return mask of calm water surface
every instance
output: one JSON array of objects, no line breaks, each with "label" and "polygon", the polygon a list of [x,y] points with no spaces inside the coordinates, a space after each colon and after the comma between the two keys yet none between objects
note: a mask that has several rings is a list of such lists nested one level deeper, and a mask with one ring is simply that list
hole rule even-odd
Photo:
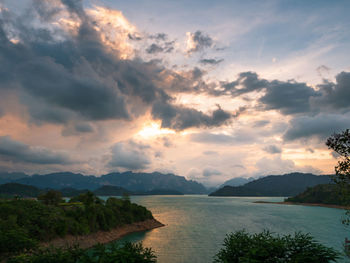
[{"label": "calm water surface", "polygon": [[220,248],[226,234],[238,230],[245,229],[250,233],[260,232],[264,229],[281,234],[291,234],[297,231],[301,231],[305,233],[311,233],[319,242],[342,251],[342,243],[346,236],[350,237],[349,229],[341,224],[341,219],[344,215],[343,210],[330,208],[269,204],[254,204],[253,202],[258,200],[273,201],[283,201],[283,198],[260,197],[210,197],[202,195],[188,196],[133,196],[131,201],[144,206],[151,210],[155,218],[167,226],[142,233],[136,233],[128,236],[119,242],[126,241],[142,241],[144,246],[153,248],[157,255],[159,263],[201,263],[212,262],[214,256]]}]

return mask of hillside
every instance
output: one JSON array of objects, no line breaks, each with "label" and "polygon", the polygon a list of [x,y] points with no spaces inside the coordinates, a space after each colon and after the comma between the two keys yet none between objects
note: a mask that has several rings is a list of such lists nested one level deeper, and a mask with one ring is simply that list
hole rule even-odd
[{"label": "hillside", "polygon": [[15,180],[29,176],[27,174],[18,172],[11,173],[5,172],[0,172],[0,184],[2,184],[10,182],[14,180]]},{"label": "hillside", "polygon": [[34,175],[19,179],[12,181],[14,182],[22,184],[30,185],[45,189],[45,188],[56,189],[68,188],[72,188],[80,190],[85,189],[94,190],[100,187],[99,178],[94,176],[86,176],[81,174],[77,174],[69,172],[62,172],[58,173],[54,173],[42,175]]},{"label": "hillside", "polygon": [[131,192],[130,191],[124,188],[116,186],[105,185],[95,190],[94,193],[95,194],[98,196],[122,196],[125,194],[129,194],[130,196]]},{"label": "hillside", "polygon": [[346,202],[342,196],[339,188],[338,185],[334,184],[322,184],[316,186],[307,188],[306,191],[303,192],[293,197],[287,198],[285,202],[308,203],[326,204],[339,205],[345,205],[349,202]]},{"label": "hillside", "polygon": [[200,183],[172,174],[163,174],[158,172],[150,173],[135,173],[128,171],[130,172],[118,173],[112,173],[104,175],[100,177],[92,176],[86,176],[81,174],[77,174],[69,172],[54,173],[43,175],[38,175],[28,176],[23,178],[10,180],[12,182],[28,185],[31,185],[43,189],[52,189],[73,188],[79,190],[83,190],[87,189],[93,191],[105,185],[116,186],[124,188],[132,192],[147,192],[158,189],[167,189],[185,194],[203,194],[207,193],[207,189]]},{"label": "hillside", "polygon": [[[182,195],[184,194],[176,190],[168,189],[155,189],[148,191],[137,192],[133,192],[121,187],[108,185],[105,185],[92,192],[98,196],[123,196],[124,194],[133,195]],[[17,196],[22,197],[37,197],[41,194],[47,193],[46,192],[51,189],[40,189],[33,186],[16,183],[9,183],[0,185],[0,198],[8,198]],[[60,192],[63,197],[75,197],[86,193],[90,190],[85,189],[83,190],[79,190],[72,188],[62,188],[64,189],[55,190]]]},{"label": "hillside", "polygon": [[101,176],[101,180],[103,184],[109,184],[123,187],[134,192],[145,192],[150,191],[156,189],[170,189],[178,191],[185,194],[203,194],[207,191],[205,187],[201,184],[197,182],[191,180],[187,180],[183,177],[172,174],[163,174],[158,172],[150,173],[140,173],[127,172],[123,173],[112,173],[105,175]]},{"label": "hillside", "polygon": [[36,197],[44,191],[34,186],[25,185],[16,183],[7,183],[5,184],[0,185],[0,197],[12,197],[16,196],[27,197]]},{"label": "hillside", "polygon": [[308,188],[319,184],[327,184],[331,183],[331,178],[327,175],[321,175],[319,176],[311,174],[301,173],[289,173],[291,174],[279,175],[272,175],[261,178],[248,183],[242,186],[234,187],[230,186],[226,186],[208,195],[211,196],[287,196],[294,196],[304,191]]}]

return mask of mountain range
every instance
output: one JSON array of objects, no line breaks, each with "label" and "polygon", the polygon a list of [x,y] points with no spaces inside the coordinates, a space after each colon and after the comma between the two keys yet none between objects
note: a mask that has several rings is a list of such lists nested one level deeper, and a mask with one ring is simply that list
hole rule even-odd
[{"label": "mountain range", "polygon": [[272,175],[268,176],[252,181],[241,186],[225,186],[214,192],[208,195],[211,196],[284,196],[284,197],[296,195],[304,191],[308,188],[319,184],[328,184],[332,182],[329,175],[316,175],[308,173],[289,173],[291,174],[279,175]]},{"label": "mountain range", "polygon": [[[35,186],[27,185],[16,183],[6,183],[0,185],[0,198],[9,198],[17,196],[26,198],[31,197],[37,197],[41,195],[52,189],[41,189]],[[180,192],[175,190],[161,189],[155,189],[150,191],[142,192],[133,192],[121,187],[108,185],[105,185],[93,191],[94,194],[100,196],[122,196],[126,194],[129,195],[184,195]],[[63,197],[73,197],[90,191],[86,189],[79,190],[72,188],[62,188],[64,189],[55,190],[60,192]]]},{"label": "mountain range", "polygon": [[90,176],[68,172],[53,173],[49,174],[28,176],[24,174],[22,178],[17,177],[13,178],[6,176],[0,177],[0,184],[9,183],[16,183],[34,186],[41,189],[56,189],[71,188],[79,190],[86,189],[95,190],[105,185],[122,187],[132,192],[136,192],[163,191],[171,191],[182,194],[207,194],[207,189],[201,184],[194,181],[185,179],[184,177],[171,174],[163,174],[158,172],[148,173],[134,173],[129,171],[122,173],[111,173],[98,177],[90,175]]}]

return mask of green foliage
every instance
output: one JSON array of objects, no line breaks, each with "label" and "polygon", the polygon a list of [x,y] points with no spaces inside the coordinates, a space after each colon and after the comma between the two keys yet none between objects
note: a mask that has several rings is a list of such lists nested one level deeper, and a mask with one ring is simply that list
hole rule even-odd
[{"label": "green foliage", "polygon": [[0,185],[0,196],[9,197],[19,196],[24,197],[36,197],[43,191],[36,187],[28,185],[26,185],[15,183],[8,183]]},{"label": "green foliage", "polygon": [[62,200],[62,194],[58,191],[53,190],[49,190],[49,191],[45,193],[38,196],[38,200],[42,201],[44,204],[49,205],[53,205],[57,206],[60,203],[64,202],[63,198]]},{"label": "green foliage", "polygon": [[310,203],[328,204],[337,205],[347,205],[347,201],[345,200],[344,199],[342,193],[341,195],[341,190],[338,185],[334,184],[324,184],[322,185],[318,185],[313,187],[309,187],[306,191],[293,197],[291,197],[284,200],[287,202]]},{"label": "green foliage", "polygon": [[115,245],[108,246],[98,245],[89,250],[85,251],[78,248],[71,248],[63,250],[55,248],[43,249],[35,251],[31,255],[23,254],[9,259],[6,263],[156,263],[156,257],[153,251],[149,248],[143,248],[142,243],[131,244],[133,243],[125,243],[123,246]]},{"label": "green foliage", "polygon": [[293,236],[289,235],[283,236],[273,236],[270,232],[266,231],[256,234],[250,234],[243,230],[244,231],[238,231],[226,236],[224,240],[223,248],[217,253],[214,259],[214,263],[301,263],[310,262],[325,263],[335,261],[338,257],[337,251],[322,245],[313,240],[312,236],[305,234],[297,233]]},{"label": "green foliage", "polygon": [[[340,159],[337,166],[335,168],[336,175],[333,178],[334,182],[340,187],[342,196],[345,202],[348,206],[350,203],[350,130],[347,129],[341,133],[337,134],[333,134],[332,136],[327,139],[326,144],[330,150],[331,149],[338,154]],[[349,225],[350,220],[348,219],[343,222]]]},{"label": "green foliage", "polygon": [[242,186],[226,186],[210,194],[210,196],[294,196],[304,191],[308,188],[319,184],[326,184],[331,183],[331,179],[328,175],[317,176],[312,174],[298,173],[290,173],[292,174],[278,175],[272,175],[260,178],[250,182]]},{"label": "green foliage", "polygon": [[28,200],[14,199],[6,201],[0,201],[0,258],[2,254],[15,253],[33,249],[38,242],[47,241],[56,237],[63,237],[68,234],[77,235],[86,234],[100,230],[106,231],[121,225],[142,221],[153,218],[151,212],[144,207],[134,204],[129,201],[115,198],[110,198],[105,202],[94,195],[90,192],[71,199],[68,205],[63,205],[55,206],[57,199],[49,197],[41,202],[34,200]]}]

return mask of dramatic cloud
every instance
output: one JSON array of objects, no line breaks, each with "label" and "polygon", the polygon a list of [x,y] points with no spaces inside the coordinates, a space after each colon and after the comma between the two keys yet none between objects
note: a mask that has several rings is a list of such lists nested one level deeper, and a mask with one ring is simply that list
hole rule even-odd
[{"label": "dramatic cloud", "polygon": [[318,138],[323,141],[328,137],[334,133],[336,133],[346,129],[350,127],[350,120],[349,116],[338,115],[332,114],[322,114],[315,116],[303,116],[297,117],[291,120],[289,127],[283,137],[286,141],[290,141],[303,138],[309,138],[314,137]]},{"label": "dramatic cloud", "polygon": [[152,115],[154,119],[161,120],[161,128],[170,128],[176,130],[182,130],[193,127],[215,127],[227,124],[232,117],[232,114],[223,110],[219,107],[215,110],[209,115],[197,110],[181,106],[177,106],[162,102],[158,102],[153,105],[152,111]]},{"label": "dramatic cloud", "polygon": [[274,81],[270,82],[266,91],[265,95],[258,100],[262,103],[265,110],[279,110],[283,114],[287,114],[304,113],[310,111],[310,98],[315,97],[319,95],[314,89],[308,86],[304,83],[290,82]]},{"label": "dramatic cloud", "polygon": [[221,90],[217,90],[213,91],[213,95],[231,95],[232,97],[236,97],[241,95],[255,91],[259,91],[267,87],[268,85],[268,81],[263,79],[260,79],[256,73],[252,72],[241,72],[238,77],[237,80],[230,82],[222,82],[221,85]]},{"label": "dramatic cloud", "polygon": [[340,72],[336,77],[336,83],[326,81],[322,84],[318,85],[322,93],[322,97],[318,101],[321,105],[328,106],[334,109],[350,109],[350,72]]},{"label": "dramatic cloud", "polygon": [[[164,91],[168,85],[165,80],[173,73],[152,62],[146,63],[139,59],[124,59],[118,39],[105,38],[110,29],[108,23],[110,15],[117,16],[126,25],[125,19],[120,12],[101,8],[87,12],[82,7],[80,2],[62,1],[51,1],[59,6],[58,10],[50,6],[41,4],[35,5],[37,9],[33,11],[37,13],[43,21],[51,21],[63,11],[68,12],[71,19],[75,17],[76,29],[74,33],[66,32],[60,28],[55,28],[57,35],[61,34],[62,39],[56,41],[50,29],[53,25],[48,22],[47,29],[30,27],[18,20],[7,20],[3,19],[0,25],[0,57],[3,71],[0,70],[0,82],[2,87],[17,87],[20,94],[21,103],[27,106],[30,115],[34,122],[40,124],[44,122],[59,123],[81,120],[99,121],[104,120],[132,120],[135,112],[141,112],[140,108],[152,107],[152,116],[156,119],[161,119],[163,127],[180,130],[192,127],[207,127],[224,125],[232,116],[220,108],[208,115],[194,109],[171,104],[171,97]],[[165,52],[171,52],[174,41],[164,42],[162,47],[153,44],[148,48],[148,53]],[[5,29],[15,27],[19,32],[19,41],[15,43],[10,40]],[[206,46],[209,40],[200,33],[196,33],[194,37],[197,44]],[[193,78],[184,84],[191,86],[197,78],[199,70],[194,70]],[[126,39],[135,38],[122,29]],[[155,38],[159,40],[167,39],[165,35],[159,34]],[[100,12],[106,16],[102,21]]]},{"label": "dramatic cloud", "polygon": [[44,147],[34,147],[14,140],[9,136],[0,136],[0,155],[3,160],[9,161],[17,163],[17,162],[21,162],[35,164],[71,164],[72,162],[67,154],[62,152],[53,151]]},{"label": "dramatic cloud", "polygon": [[199,31],[193,32],[195,33],[187,32],[187,52],[190,53],[197,52],[202,50],[206,48],[208,48],[212,46],[214,41],[213,40],[210,36],[198,30]]},{"label": "dramatic cloud", "polygon": [[144,169],[152,163],[149,157],[149,152],[150,146],[134,142],[135,141],[128,141],[126,142],[119,142],[112,146],[111,150],[112,154],[111,159],[108,166],[123,168],[131,170],[137,170]]}]

